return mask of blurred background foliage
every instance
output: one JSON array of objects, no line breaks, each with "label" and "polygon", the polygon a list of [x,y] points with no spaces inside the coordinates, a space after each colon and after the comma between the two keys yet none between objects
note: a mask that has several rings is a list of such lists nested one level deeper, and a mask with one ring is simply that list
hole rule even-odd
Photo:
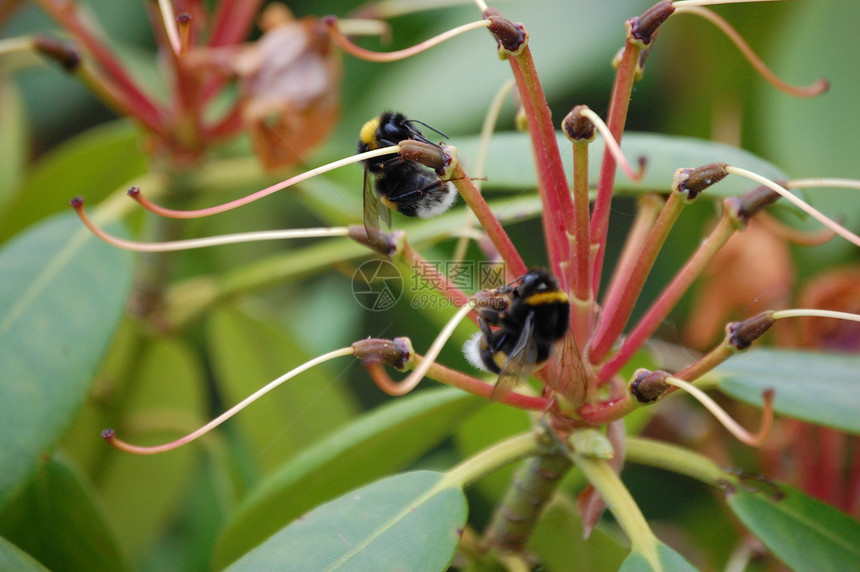
[{"label": "blurred background foliage", "polygon": [[[323,439],[363,410],[387,401],[355,362],[336,362],[311,371],[239,416],[216,438],[157,457],[133,457],[108,449],[97,436],[103,425],[120,424],[133,438],[158,443],[226,408],[266,382],[311,357],[368,336],[410,336],[416,348],[427,348],[447,314],[413,310],[404,301],[386,312],[365,312],[350,295],[352,273],[364,256],[291,277],[221,305],[165,337],[126,318],[115,333],[85,406],[58,445],[57,451],[2,515],[4,535],[54,569],[104,569],[121,562],[142,570],[206,570],[219,535],[247,494],[268,476],[283,470],[303,447]],[[856,0],[785,2],[718,7],[778,75],[801,86],[826,76],[832,90],[813,100],[794,99],[767,85],[713,26],[687,14],[665,24],[631,101],[628,129],[712,139],[743,147],[797,177],[860,177],[856,139],[860,116],[856,95],[860,69],[860,41],[850,17]],[[68,198],[81,193],[94,205],[149,168],[135,132],[54,65],[10,65],[0,60],[0,237],[4,242],[66,208]],[[367,63],[345,55],[340,122],[325,146],[307,155],[296,171],[353,153],[360,125],[384,109],[397,109],[457,138],[477,134],[490,98],[511,73],[484,32],[473,32],[411,59],[393,64]],[[614,74],[609,62],[624,41],[624,20],[647,9],[648,0],[531,0],[498,3],[507,18],[524,22],[554,117],[561,120],[573,105],[584,103],[604,115]],[[623,475],[648,518],[666,523],[663,538],[698,565],[721,567],[738,531],[701,485],[654,470],[632,468]],[[360,211],[361,170],[355,166],[212,220],[184,222],[182,233],[188,237],[271,228],[312,227]],[[138,0],[94,0],[86,2],[118,52],[153,94],[160,85],[148,17]],[[304,245],[275,241],[178,253],[172,280],[225,274]],[[97,498],[61,521],[88,532],[73,543],[111,547],[80,552],[104,555],[105,561],[68,558],[74,549],[44,546],[38,539],[46,508],[34,499],[62,489],[66,498]],[[474,6],[439,8],[392,19],[393,41],[383,46],[374,38],[361,42],[369,47],[394,50],[478,17]],[[643,306],[692,251],[716,209],[704,200],[687,211],[643,296]],[[395,466],[449,467],[483,430],[492,438],[526,424],[524,414],[505,410],[486,422],[463,425],[460,435],[418,459],[404,458]],[[805,282],[828,268],[857,263],[857,250],[838,240],[824,246],[793,249],[796,294]],[[807,193],[813,204],[855,231],[860,227],[860,197],[853,191],[818,190]],[[25,2],[0,29],[3,38],[57,29],[37,7]],[[710,434],[697,410],[666,402],[669,422],[692,443]],[[261,174],[231,179],[228,165],[206,205],[259,188],[275,178]],[[537,219],[510,225],[511,236],[531,266],[543,263]],[[617,253],[634,212],[632,200],[622,198],[613,209],[609,260]],[[345,15],[359,3],[333,0],[289,3],[295,15]],[[501,484],[491,479],[470,491],[474,523],[484,521]],[[676,344],[694,298],[688,297],[660,334]],[[450,258],[456,240],[450,238],[421,249],[430,261]],[[218,156],[248,156],[248,141],[238,141],[217,152],[208,167],[217,170]],[[442,362],[467,369],[455,343],[442,354]],[[515,105],[506,102],[498,130],[512,130]],[[779,214],[796,227],[813,224],[784,210]],[[136,211],[125,220],[133,232],[141,226],[142,214]],[[95,273],[92,282],[111,279]],[[755,462],[742,456],[731,463]]]}]

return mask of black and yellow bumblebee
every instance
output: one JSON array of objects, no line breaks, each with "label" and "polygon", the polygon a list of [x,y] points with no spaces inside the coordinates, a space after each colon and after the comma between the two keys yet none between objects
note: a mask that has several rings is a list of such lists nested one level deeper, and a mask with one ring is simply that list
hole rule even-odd
[{"label": "black and yellow bumblebee", "polygon": [[489,292],[489,303],[477,307],[480,331],[464,344],[464,354],[468,361],[477,368],[499,374],[491,399],[502,399],[517,385],[546,363],[553,351],[556,343],[564,337],[569,326],[570,306],[568,295],[559,287],[556,278],[543,269],[530,269],[527,273],[505,286]]},{"label": "black and yellow bumblebee", "polygon": [[[445,212],[454,202],[457,192],[452,183],[443,180],[431,169],[414,161],[408,160],[398,154],[365,160],[364,212],[365,226],[377,228],[380,217],[390,226],[390,209],[411,217],[428,218]],[[414,124],[422,124],[447,138],[444,134],[418,120],[409,119],[400,112],[387,111],[365,123],[361,130],[358,143],[359,153],[395,145],[409,139],[439,146],[427,139]],[[379,209],[370,184],[371,175],[375,180],[376,195],[387,209]]]}]

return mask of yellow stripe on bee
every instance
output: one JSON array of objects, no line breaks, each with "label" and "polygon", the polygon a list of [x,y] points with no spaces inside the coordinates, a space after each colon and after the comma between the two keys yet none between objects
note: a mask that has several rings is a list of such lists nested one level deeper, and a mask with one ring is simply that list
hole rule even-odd
[{"label": "yellow stripe on bee", "polygon": [[373,150],[379,148],[379,143],[376,136],[376,132],[380,123],[380,118],[377,117],[366,122],[361,129],[359,140],[367,146],[369,150]]},{"label": "yellow stripe on bee", "polygon": [[570,298],[561,290],[553,290],[555,291],[544,292],[533,294],[525,299],[525,303],[529,305],[535,305],[557,303],[568,303]]}]

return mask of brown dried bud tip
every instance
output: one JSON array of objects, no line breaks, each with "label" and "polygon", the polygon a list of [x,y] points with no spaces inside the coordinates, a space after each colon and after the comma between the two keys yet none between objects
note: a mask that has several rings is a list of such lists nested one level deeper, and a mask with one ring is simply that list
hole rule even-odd
[{"label": "brown dried bud tip", "polygon": [[436,145],[430,144],[420,141],[410,139],[399,142],[400,149],[400,156],[409,161],[414,161],[435,170],[438,173],[443,172],[448,162],[446,155],[442,148]]},{"label": "brown dried bud tip", "polygon": [[641,16],[632,18],[629,22],[631,36],[647,45],[652,41],[660,25],[674,13],[675,9],[671,0],[664,0],[659,2],[644,12]]},{"label": "brown dried bud tip", "polygon": [[728,324],[726,328],[728,342],[733,346],[739,350],[745,350],[757,339],[767,331],[775,322],[771,311],[766,311],[741,322],[736,322]]},{"label": "brown dried bud tip", "polygon": [[139,187],[137,186],[133,186],[128,189],[127,194],[130,197],[135,197],[139,195],[141,191]]},{"label": "brown dried bud tip", "polygon": [[664,380],[671,375],[664,371],[659,370],[652,372],[642,369],[636,376],[630,385],[630,392],[640,403],[651,403],[657,400],[667,393],[673,387]]},{"label": "brown dried bud tip", "polygon": [[581,115],[582,111],[589,108],[584,105],[579,105],[574,107],[566,117],[562,123],[562,127],[567,137],[572,141],[578,141],[582,140],[589,141],[595,137],[595,128],[593,123],[588,119]]},{"label": "brown dried bud tip", "polygon": [[362,361],[364,366],[383,364],[387,364],[399,369],[403,369],[412,357],[411,345],[407,338],[396,338],[393,340],[368,338],[351,344],[356,358]]},{"label": "brown dried bud tip", "polygon": [[673,190],[686,195],[687,200],[693,200],[703,191],[724,178],[729,174],[725,171],[726,163],[712,163],[695,169],[679,169],[675,174],[673,185]]},{"label": "brown dried bud tip", "polygon": [[187,12],[183,12],[178,14],[176,18],[177,22],[181,25],[185,25],[190,23],[192,19],[191,14]]},{"label": "brown dried bud tip", "polygon": [[777,201],[781,196],[780,194],[766,186],[760,186],[744,195],[739,199],[740,203],[738,206],[737,215],[742,220],[747,220],[763,209]]},{"label": "brown dried bud tip", "polygon": [[523,48],[527,41],[527,34],[523,25],[519,23],[514,23],[498,14],[487,15],[489,10],[485,12],[485,17],[491,21],[489,30],[497,40],[501,51],[507,52],[507,55],[517,55]]},{"label": "brown dried bud tip", "polygon": [[81,208],[84,204],[84,200],[82,196],[77,196],[70,200],[69,204],[75,209]]},{"label": "brown dried bud tip", "polygon": [[58,63],[68,72],[72,72],[80,65],[80,57],[71,42],[63,41],[47,36],[38,36],[33,39],[33,46],[35,50],[44,56],[51,58]]}]

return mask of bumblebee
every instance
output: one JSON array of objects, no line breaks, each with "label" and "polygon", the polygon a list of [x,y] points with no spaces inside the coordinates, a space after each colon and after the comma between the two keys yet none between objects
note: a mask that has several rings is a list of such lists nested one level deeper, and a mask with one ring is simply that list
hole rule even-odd
[{"label": "bumblebee", "polygon": [[476,368],[499,374],[491,399],[501,399],[517,385],[546,363],[553,351],[555,344],[564,337],[569,325],[570,306],[567,294],[559,288],[557,280],[549,272],[539,269],[531,269],[527,273],[506,286],[489,292],[490,302],[477,308],[480,331],[464,344],[464,354],[468,361]]},{"label": "bumblebee", "polygon": [[[390,208],[410,217],[428,218],[445,212],[452,204],[458,192],[450,182],[442,181],[433,170],[416,162],[405,159],[399,155],[365,160],[364,212],[365,226],[377,228],[380,216],[390,226]],[[361,130],[358,145],[358,153],[395,145],[405,140],[410,139],[433,145],[414,124],[419,123],[437,131],[417,120],[409,119],[399,112],[386,111],[379,116],[365,123]],[[372,191],[370,181],[371,175],[375,180],[376,196],[388,209],[378,209],[377,200]]]}]

